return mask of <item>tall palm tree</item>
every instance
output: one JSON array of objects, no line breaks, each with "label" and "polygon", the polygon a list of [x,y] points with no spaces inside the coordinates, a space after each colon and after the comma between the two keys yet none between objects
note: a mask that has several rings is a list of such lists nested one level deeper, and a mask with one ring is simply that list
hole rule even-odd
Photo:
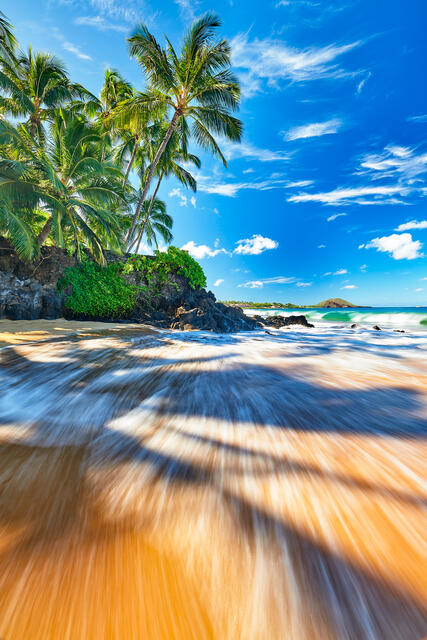
[{"label": "tall palm tree", "polygon": [[[158,250],[158,240],[157,236],[160,235],[163,240],[166,244],[170,244],[173,238],[171,230],[173,225],[173,219],[167,212],[165,202],[156,198],[153,202],[145,201],[141,214],[145,221],[145,238],[148,246],[152,247],[154,245]],[[135,252],[138,253],[142,236],[141,234],[138,238]]]},{"label": "tall palm tree", "polygon": [[166,50],[161,46],[145,25],[141,25],[129,39],[131,55],[136,58],[147,78],[149,91],[133,99],[133,108],[135,115],[152,112],[162,107],[168,110],[170,119],[168,128],[151,164],[141,197],[136,208],[127,239],[132,238],[156,168],[173,133],[179,130],[184,137],[190,133],[190,121],[192,134],[199,145],[219,156],[226,166],[226,161],[213,134],[218,134],[234,141],[241,141],[242,123],[230,113],[238,108],[240,96],[240,87],[237,79],[230,70],[231,58],[231,48],[225,39],[215,40],[215,31],[221,24],[218,17],[209,13],[193,23],[185,37],[179,56],[168,39]]},{"label": "tall palm tree", "polygon": [[[130,243],[127,250],[131,250],[135,243],[139,243],[143,235],[147,221],[149,217],[163,178],[173,175],[176,178],[186,187],[191,189],[195,192],[197,189],[197,185],[196,181],[192,175],[181,163],[191,163],[199,169],[201,165],[199,157],[193,154],[188,153],[186,149],[180,146],[180,138],[175,132],[171,137],[166,147],[164,152],[157,165],[155,173],[157,179],[154,190],[150,199],[148,207],[145,207],[145,202],[141,211],[145,211],[145,215],[140,216],[140,225],[138,235]],[[146,179],[144,174],[140,183],[144,184]],[[164,131],[164,126],[160,131],[160,136]]]},{"label": "tall palm tree", "polygon": [[65,67],[59,59],[49,53],[34,52],[30,46],[27,54],[20,52],[13,60],[5,57],[1,58],[0,81],[0,113],[18,118],[23,117],[27,119],[31,135],[43,141],[45,135],[43,123],[53,117],[54,110],[77,95],[81,96],[87,93],[80,85],[71,84],[67,75]]},{"label": "tall palm tree", "polygon": [[18,125],[16,129],[9,123],[0,120],[0,142],[3,152],[0,158],[0,200],[6,209],[17,205],[17,211],[22,212],[40,210],[44,212],[44,223],[37,239],[41,245],[50,237],[59,247],[73,247],[79,260],[82,255],[82,248],[86,245],[97,260],[103,262],[103,246],[120,250],[120,217],[114,213],[118,210],[125,211],[127,207],[125,196],[121,184],[122,172],[111,160],[102,158],[101,137],[96,128],[74,114],[58,112],[51,128],[49,144],[45,148],[33,138],[25,125]]}]

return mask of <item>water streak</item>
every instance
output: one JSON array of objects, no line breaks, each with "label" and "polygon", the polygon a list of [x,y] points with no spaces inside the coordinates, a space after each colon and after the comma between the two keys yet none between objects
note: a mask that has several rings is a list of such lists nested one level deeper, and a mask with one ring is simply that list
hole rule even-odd
[{"label": "water streak", "polygon": [[124,329],[64,336],[0,349],[0,636],[6,640],[118,640],[203,638],[255,640],[420,640],[426,633],[425,508],[427,500],[423,476],[427,429],[427,341],[424,333],[406,334],[297,329],[225,336],[172,332],[145,333]]}]

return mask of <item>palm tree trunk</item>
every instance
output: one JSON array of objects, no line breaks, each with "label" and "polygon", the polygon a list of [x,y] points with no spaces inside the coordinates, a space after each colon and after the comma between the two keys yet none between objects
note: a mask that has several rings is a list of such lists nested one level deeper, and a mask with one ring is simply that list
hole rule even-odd
[{"label": "palm tree trunk", "polygon": [[157,151],[149,170],[145,186],[141,197],[134,213],[131,226],[126,237],[126,241],[128,241],[132,238],[138,219],[140,213],[146,198],[154,172],[161,157],[177,125],[180,114],[176,110],[174,114],[164,138]]},{"label": "palm tree trunk", "polygon": [[122,184],[123,188],[126,186],[128,180],[129,174],[133,164],[137,150],[138,144],[138,139],[136,136],[134,147],[128,164],[124,175],[123,182]]},{"label": "palm tree trunk", "polygon": [[129,251],[136,242],[137,244],[136,253],[138,253],[140,242],[147,222],[150,216],[153,205],[158,191],[165,172],[162,171],[156,185],[156,187],[151,198],[150,203],[148,209],[141,226],[140,230],[136,239],[132,243],[129,247]]},{"label": "palm tree trunk", "polygon": [[38,236],[38,240],[40,245],[42,245],[46,240],[49,235],[52,225],[52,216],[50,216],[44,225],[41,231]]}]

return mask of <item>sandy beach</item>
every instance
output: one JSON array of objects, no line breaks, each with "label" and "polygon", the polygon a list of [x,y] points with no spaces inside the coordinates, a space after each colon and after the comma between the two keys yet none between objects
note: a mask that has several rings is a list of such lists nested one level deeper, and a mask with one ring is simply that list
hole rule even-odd
[{"label": "sandy beach", "polygon": [[427,334],[333,328],[297,328],[226,335],[191,332],[158,331],[147,327],[59,321],[0,322],[0,637],[6,640],[110,640],[202,638],[256,640],[420,640],[427,632],[426,616],[425,473],[427,421]]}]

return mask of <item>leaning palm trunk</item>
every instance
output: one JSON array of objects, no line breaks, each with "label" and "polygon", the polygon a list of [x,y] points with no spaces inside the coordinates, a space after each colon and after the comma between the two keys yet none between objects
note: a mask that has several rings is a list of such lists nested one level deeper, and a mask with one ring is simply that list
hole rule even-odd
[{"label": "leaning palm trunk", "polygon": [[129,174],[133,164],[137,150],[138,146],[138,140],[136,137],[135,142],[130,159],[125,172],[122,185],[124,189],[125,185],[126,186],[128,180]]},{"label": "leaning palm trunk", "polygon": [[40,245],[44,244],[44,243],[48,237],[51,230],[52,224],[52,216],[50,216],[48,220],[47,220],[38,236],[38,240]]},{"label": "leaning palm trunk", "polygon": [[151,213],[154,202],[162,180],[164,175],[163,170],[157,182],[156,187],[151,198],[147,212],[144,218],[139,231],[138,235],[129,247],[129,251],[137,242],[136,251],[137,254],[139,249],[140,244],[146,225]]},{"label": "leaning palm trunk", "polygon": [[147,195],[155,170],[172,135],[177,126],[179,115],[178,111],[176,110],[164,138],[157,151],[153,161],[150,167],[144,189],[133,216],[132,223],[127,235],[126,241],[129,241],[132,237],[135,230],[139,215],[141,211]]}]

